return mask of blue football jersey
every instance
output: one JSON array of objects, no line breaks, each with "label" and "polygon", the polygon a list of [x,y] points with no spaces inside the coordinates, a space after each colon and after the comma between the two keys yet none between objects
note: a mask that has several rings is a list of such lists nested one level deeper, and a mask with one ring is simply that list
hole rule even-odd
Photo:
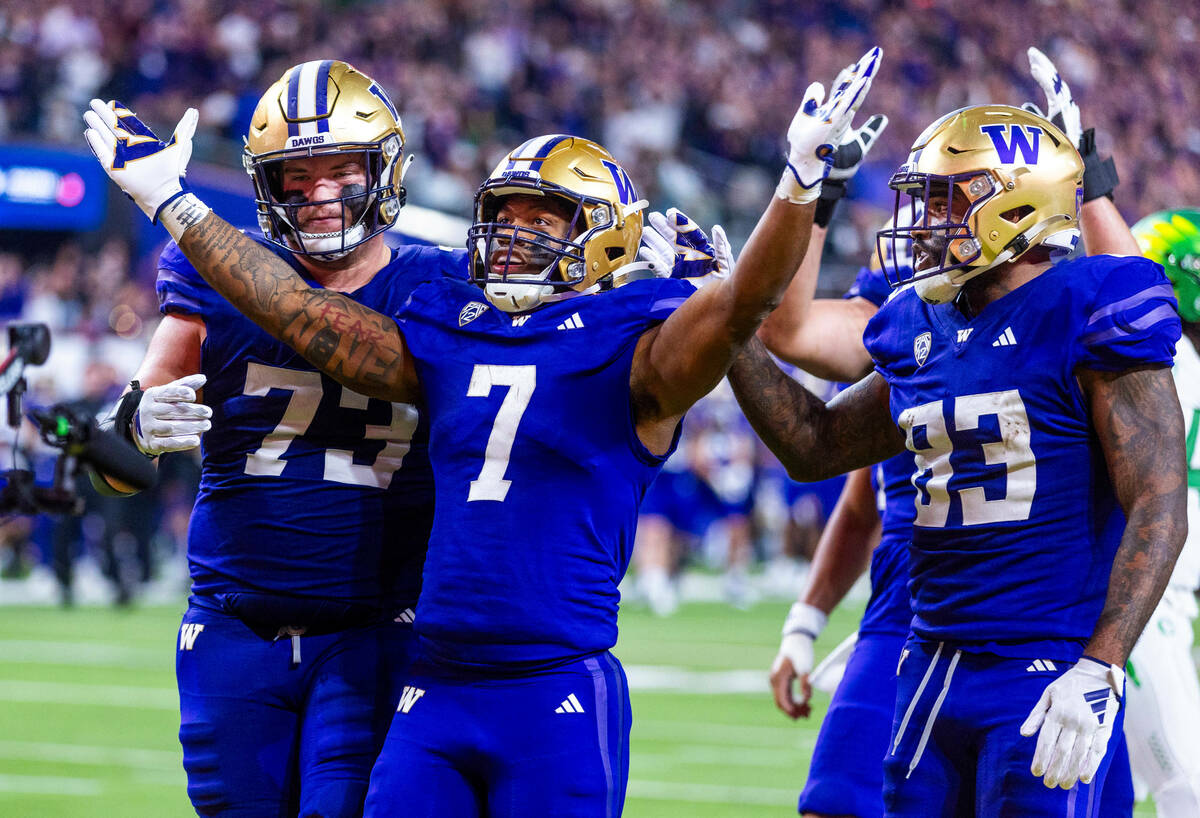
[{"label": "blue football jersey", "polygon": [[917,461],[912,480],[917,489],[910,571],[915,633],[922,638],[963,642],[1006,656],[1035,649],[1038,657],[1074,660],[1091,634],[1104,601],[1113,557],[1125,524],[1075,374],[1080,369],[1119,371],[1143,365],[1170,366],[1181,329],[1170,285],[1159,266],[1145,259],[1096,256],[1061,262],[968,319],[953,304],[934,306],[923,303],[911,288],[898,292],[871,320],[864,339],[880,373],[890,383],[891,411]]},{"label": "blue football jersey", "polygon": [[[202,438],[202,476],[188,535],[188,557],[194,593],[208,595],[258,593],[373,607],[414,605],[433,501],[425,421],[414,406],[363,397],[323,375],[288,346],[265,333],[211,289],[172,242],[161,254],[157,287],[161,312],[200,316],[206,325],[201,368],[207,379],[202,398],[213,409],[212,428]],[[390,263],[350,297],[387,315],[395,311],[420,282],[445,275],[465,277],[465,252],[414,245],[394,250]],[[259,240],[315,285],[293,255]]]},{"label": "blue football jersey", "polygon": [[630,558],[639,503],[665,458],[648,452],[636,435],[628,383],[635,345],[644,331],[668,317],[696,288],[683,280],[657,279],[633,282],[613,291],[552,302],[524,316],[508,315],[489,304],[477,287],[443,278],[420,286],[396,317],[414,358],[431,419],[430,450],[437,496],[435,519],[416,624],[425,652],[435,661],[460,666],[488,667],[549,665],[607,649],[616,642],[619,584]]}]

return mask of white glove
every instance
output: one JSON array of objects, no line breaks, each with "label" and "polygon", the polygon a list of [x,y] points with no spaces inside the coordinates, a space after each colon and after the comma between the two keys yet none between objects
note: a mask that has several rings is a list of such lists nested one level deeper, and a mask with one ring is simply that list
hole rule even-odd
[{"label": "white glove", "polygon": [[[797,602],[792,605],[782,630],[783,636],[779,650],[772,664],[770,678],[773,693],[777,706],[786,714],[793,718],[809,715],[809,700],[812,694],[809,676],[813,667],[813,645],[826,623],[827,615],[815,607],[802,602]],[[799,682],[800,689],[798,696],[793,687],[793,682]]]},{"label": "white glove", "polygon": [[135,444],[144,454],[156,456],[165,452],[189,450],[200,445],[200,434],[211,429],[212,408],[197,402],[196,390],[204,385],[206,378],[203,374],[193,374],[163,385],[146,388],[131,421],[131,430]]},{"label": "white glove", "polygon": [[1062,78],[1055,66],[1045,54],[1035,47],[1030,47],[1027,52],[1032,76],[1046,95],[1047,108],[1044,114],[1033,103],[1026,103],[1025,108],[1049,120],[1063,131],[1072,145],[1078,147],[1082,136],[1080,112],[1068,85]]},{"label": "white glove", "polygon": [[183,193],[183,181],[192,150],[192,139],[198,120],[198,112],[193,107],[187,110],[178,124],[170,141],[165,144],[127,108],[117,101],[106,103],[94,98],[83,118],[88,127],[83,134],[87,144],[111,179],[133,200],[152,221],[157,221],[159,212],[165,204]]},{"label": "white glove", "polygon": [[821,183],[832,167],[837,146],[841,144],[855,114],[866,97],[882,54],[877,46],[867,52],[861,59],[838,74],[830,98],[824,102],[825,90],[821,83],[815,82],[809,86],[787,132],[789,146],[788,163],[776,191],[776,195],[794,204],[804,204],[814,201],[820,193]]},{"label": "white glove", "polygon": [[714,224],[711,239],[695,222],[675,207],[665,213],[651,212],[647,218],[649,229],[643,231],[639,258],[654,263],[659,276],[686,279],[698,288],[713,281],[729,278],[734,263],[731,245],[722,227]]},{"label": "white glove", "polygon": [[1038,732],[1037,744],[1031,767],[1032,775],[1044,777],[1045,786],[1069,789],[1078,781],[1086,784],[1091,782],[1104,758],[1115,720],[1123,699],[1125,674],[1121,668],[1085,656],[1047,687],[1020,730],[1021,735],[1028,737]]}]

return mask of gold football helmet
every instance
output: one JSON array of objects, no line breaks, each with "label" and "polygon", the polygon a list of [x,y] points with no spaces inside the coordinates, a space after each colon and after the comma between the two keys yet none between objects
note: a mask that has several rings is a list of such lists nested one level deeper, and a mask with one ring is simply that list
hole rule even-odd
[{"label": "gold football helmet", "polygon": [[[608,289],[623,282],[630,266],[635,263],[642,232],[645,200],[640,200],[626,172],[602,146],[583,138],[555,133],[530,139],[505,156],[480,187],[475,197],[474,218],[468,237],[472,281],[483,288],[489,301],[506,312],[525,312],[546,303],[579,294]],[[495,221],[505,197],[516,194],[552,197],[566,204],[569,224],[565,237],[539,230]],[[541,267],[540,273],[511,275],[492,273],[490,261],[502,254],[505,266],[515,250]]]},{"label": "gold football helmet", "polygon": [[[322,60],[303,63],[290,68],[264,93],[255,110],[245,144],[243,162],[255,185],[259,224],[269,241],[293,252],[328,260],[336,259],[392,225],[407,196],[401,183],[405,166],[403,155],[404,133],[398,112],[383,89],[369,77],[343,61]],[[367,184],[345,184],[339,197],[317,202],[307,201],[303,193],[285,190],[283,167],[288,160],[334,154],[362,154]],[[298,209],[305,206],[341,203],[342,229],[324,233],[305,233],[299,228]]]},{"label": "gold football helmet", "polygon": [[[893,287],[912,282],[921,298],[932,304],[952,300],[963,284],[986,270],[1017,259],[1034,246],[1048,247],[1054,253],[1069,253],[1078,241],[1083,165],[1078,152],[1061,131],[1045,119],[1019,108],[1001,105],[984,105],[960,109],[935,121],[917,138],[906,161],[893,176],[889,184],[897,193],[893,227],[878,232],[880,259],[899,258],[899,244],[914,240],[915,271],[884,264]],[[936,203],[918,215],[917,205]],[[900,217],[903,209],[909,210],[909,219]]]}]

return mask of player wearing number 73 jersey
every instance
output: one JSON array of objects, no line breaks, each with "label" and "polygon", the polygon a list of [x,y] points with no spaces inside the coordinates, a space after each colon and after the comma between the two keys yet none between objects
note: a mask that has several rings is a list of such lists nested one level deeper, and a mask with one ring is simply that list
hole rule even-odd
[{"label": "player wearing number 73 jersey", "polygon": [[[427,424],[413,405],[365,397],[336,382],[246,319],[208,286],[173,243],[160,256],[157,289],[163,316],[137,377],[149,388],[123,427],[149,453],[181,445],[179,402],[147,399],[181,376],[194,388],[200,380],[213,427],[203,435],[201,484],[189,526],[187,554],[193,589],[177,643],[176,664],[181,710],[180,738],[191,801],[199,814],[224,816],[305,815],[345,818],[361,815],[370,772],[400,694],[402,673],[416,647],[411,622],[432,515],[433,489],[427,453]],[[246,161],[256,183],[265,238],[256,241],[316,287],[327,287],[380,310],[396,310],[418,282],[442,275],[466,276],[464,253],[428,247],[386,248],[382,234],[402,203],[403,130],[391,104],[371,79],[344,62],[318,61],[292,67],[265,94],[253,117]],[[129,111],[110,109],[129,145],[142,130]]]},{"label": "player wearing number 73 jersey", "polygon": [[825,406],[753,351],[739,360],[729,375],[747,416],[796,478],[814,479],[909,449],[914,455],[915,516],[910,553],[913,630],[901,656],[891,741],[884,766],[887,816],[1095,816],[1112,752],[1111,733],[1122,728],[1125,660],[1164,586],[1183,541],[1185,491],[1181,415],[1168,370],[1181,329],[1170,285],[1159,266],[1145,259],[1104,256],[1057,260],[1076,240],[1083,165],[1072,144],[1046,120],[1006,106],[976,106],[941,117],[922,134],[891,182],[901,204],[924,202],[923,215],[879,234],[885,242],[913,241],[915,269],[869,322],[863,338],[876,370]]}]

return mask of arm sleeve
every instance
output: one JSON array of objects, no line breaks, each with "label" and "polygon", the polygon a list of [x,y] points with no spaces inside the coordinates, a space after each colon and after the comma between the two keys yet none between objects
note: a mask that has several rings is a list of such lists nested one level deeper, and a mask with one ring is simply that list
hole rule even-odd
[{"label": "arm sleeve", "polygon": [[172,241],[163,249],[158,262],[158,274],[156,286],[160,312],[165,314],[174,312],[200,316],[205,316],[205,308],[211,289],[179,249],[176,243]]},{"label": "arm sleeve", "polygon": [[1143,258],[1129,257],[1112,266],[1098,287],[1095,299],[1090,306],[1080,334],[1080,355],[1077,367],[1105,371],[1118,371],[1148,364],[1170,365],[1173,361],[1176,343],[1181,335],[1181,323],[1171,285],[1158,264]]}]

